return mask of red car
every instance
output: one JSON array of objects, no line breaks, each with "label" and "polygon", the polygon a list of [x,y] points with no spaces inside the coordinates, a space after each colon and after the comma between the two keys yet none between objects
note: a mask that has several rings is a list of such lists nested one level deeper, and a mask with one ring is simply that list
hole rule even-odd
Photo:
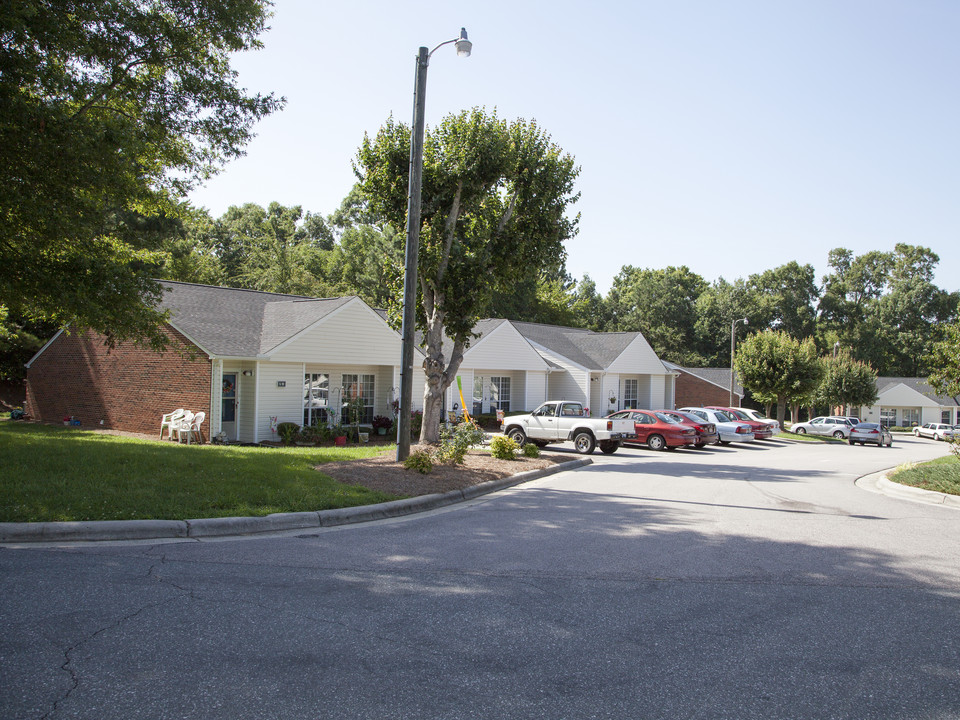
[{"label": "red car", "polygon": [[741,410],[735,408],[718,406],[705,406],[709,409],[721,411],[731,416],[731,418],[749,425],[754,432],[755,439],[770,439],[775,433],[771,425],[754,420]]},{"label": "red car", "polygon": [[718,444],[720,439],[716,425],[705,421],[693,414],[675,410],[661,410],[657,413],[661,413],[671,418],[684,425],[690,426],[695,429],[697,433],[697,437],[695,445],[698,448],[702,448],[707,445]]},{"label": "red car", "polygon": [[610,418],[618,418],[633,419],[637,435],[637,439],[625,440],[623,444],[645,444],[652,450],[674,449],[680,447],[695,445],[697,441],[697,432],[691,427],[681,424],[663,413],[646,410],[625,410],[606,416]]}]

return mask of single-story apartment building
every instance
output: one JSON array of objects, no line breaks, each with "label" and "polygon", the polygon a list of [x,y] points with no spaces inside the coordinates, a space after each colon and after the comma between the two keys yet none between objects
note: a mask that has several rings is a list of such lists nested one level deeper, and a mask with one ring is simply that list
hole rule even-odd
[{"label": "single-story apartment building", "polygon": [[[664,361],[666,367],[677,373],[676,384],[676,407],[705,406],[728,406],[730,402],[730,382],[731,372],[730,368],[695,368],[683,367]],[[735,408],[743,405],[744,390],[740,383],[735,381],[733,389],[733,400]]]},{"label": "single-story apartment building", "polygon": [[[255,443],[276,438],[277,423],[314,424],[332,419],[345,401],[359,397],[363,399],[363,422],[370,422],[375,415],[391,416],[391,403],[398,396],[401,340],[382,315],[355,296],[320,299],[163,280],[163,305],[172,315],[165,329],[170,346],[161,354],[127,341],[109,349],[101,336],[86,332],[59,332],[27,363],[27,415],[41,421],[58,422],[64,417],[76,417],[83,424],[147,433],[159,432],[161,416],[178,408],[206,413],[205,435],[212,436],[222,432],[228,440]],[[414,407],[422,403],[424,385],[422,372],[414,374]],[[415,369],[424,360],[421,353],[414,358]]]},{"label": "single-story apartment building", "polygon": [[926,378],[908,377],[878,377],[877,384],[878,400],[873,406],[861,408],[859,417],[866,422],[878,422],[891,427],[908,427],[929,423],[960,424],[960,404],[958,398],[938,394],[930,386]]},{"label": "single-story apartment building", "polygon": [[[484,319],[473,328],[476,335],[467,349],[458,373],[468,411],[475,415],[501,410],[505,412],[532,410],[546,400],[568,400],[581,402],[596,416],[631,407],[651,408],[674,407],[674,380],[677,373],[667,368],[640,332],[596,332],[584,329],[498,319]],[[448,391],[444,408],[455,413],[461,401],[458,387],[455,383]]]}]

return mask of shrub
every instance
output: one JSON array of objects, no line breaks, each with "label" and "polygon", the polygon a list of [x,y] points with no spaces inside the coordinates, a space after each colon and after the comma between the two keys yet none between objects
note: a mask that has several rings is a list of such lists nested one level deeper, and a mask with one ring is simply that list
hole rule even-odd
[{"label": "shrub", "polygon": [[492,439],[490,444],[492,456],[499,459],[508,460],[515,460],[520,447],[511,439],[505,436],[497,436]]},{"label": "shrub", "polygon": [[288,422],[282,422],[277,425],[277,433],[284,445],[292,445],[300,429],[296,423]]},{"label": "shrub", "polygon": [[522,453],[525,457],[532,458],[539,458],[541,454],[540,449],[537,445],[531,442],[523,444]]},{"label": "shrub", "polygon": [[426,474],[432,471],[433,467],[433,460],[429,452],[425,450],[418,450],[411,453],[403,462],[404,467],[409,470],[416,470],[422,474]]},{"label": "shrub", "polygon": [[385,416],[379,415],[372,418],[372,426],[375,431],[382,428],[388,430],[392,427],[393,421],[389,418]]},{"label": "shrub", "polygon": [[483,431],[475,422],[462,422],[451,429],[445,426],[440,429],[440,446],[436,453],[436,457],[439,462],[454,464],[462,464],[469,448],[481,444],[485,436]]},{"label": "shrub", "polygon": [[411,411],[410,430],[411,434],[411,439],[418,437],[421,431],[423,419],[423,415],[422,411],[417,410],[415,411]]}]

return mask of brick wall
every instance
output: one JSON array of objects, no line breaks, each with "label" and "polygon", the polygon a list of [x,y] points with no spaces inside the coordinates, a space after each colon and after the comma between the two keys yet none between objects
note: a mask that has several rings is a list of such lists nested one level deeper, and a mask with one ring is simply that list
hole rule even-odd
[{"label": "brick wall", "polygon": [[[698,377],[680,370],[680,374],[676,379],[676,407],[705,406],[713,405],[718,406],[727,406],[729,402],[729,389],[723,389]],[[740,398],[734,393],[734,401],[735,405],[740,403]]]},{"label": "brick wall", "polygon": [[197,412],[210,413],[211,363],[202,352],[194,358],[180,355],[180,350],[196,349],[185,337],[168,326],[166,333],[169,339],[168,351],[160,353],[129,343],[119,343],[111,350],[103,343],[103,337],[90,333],[62,333],[28,368],[25,410],[30,418],[46,422],[60,423],[65,416],[75,416],[84,425],[138,432],[159,434],[161,415],[181,407]]}]

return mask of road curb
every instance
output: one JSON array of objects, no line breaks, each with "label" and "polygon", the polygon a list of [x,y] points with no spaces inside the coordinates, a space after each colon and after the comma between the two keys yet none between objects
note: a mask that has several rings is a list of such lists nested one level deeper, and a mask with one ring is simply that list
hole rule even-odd
[{"label": "road curb", "polygon": [[896,498],[960,509],[960,496],[938,492],[901,484],[889,479],[890,469],[860,477],[854,483],[861,488]]},{"label": "road curb", "polygon": [[18,523],[0,523],[0,544],[31,543],[178,539],[195,539],[251,535],[292,530],[307,530],[388,519],[435,509],[462,502],[559,472],[576,469],[593,463],[591,457],[574,460],[441,494],[433,494],[369,505],[309,512],[279,513],[257,517],[204,518],[187,520],[138,520]]}]

